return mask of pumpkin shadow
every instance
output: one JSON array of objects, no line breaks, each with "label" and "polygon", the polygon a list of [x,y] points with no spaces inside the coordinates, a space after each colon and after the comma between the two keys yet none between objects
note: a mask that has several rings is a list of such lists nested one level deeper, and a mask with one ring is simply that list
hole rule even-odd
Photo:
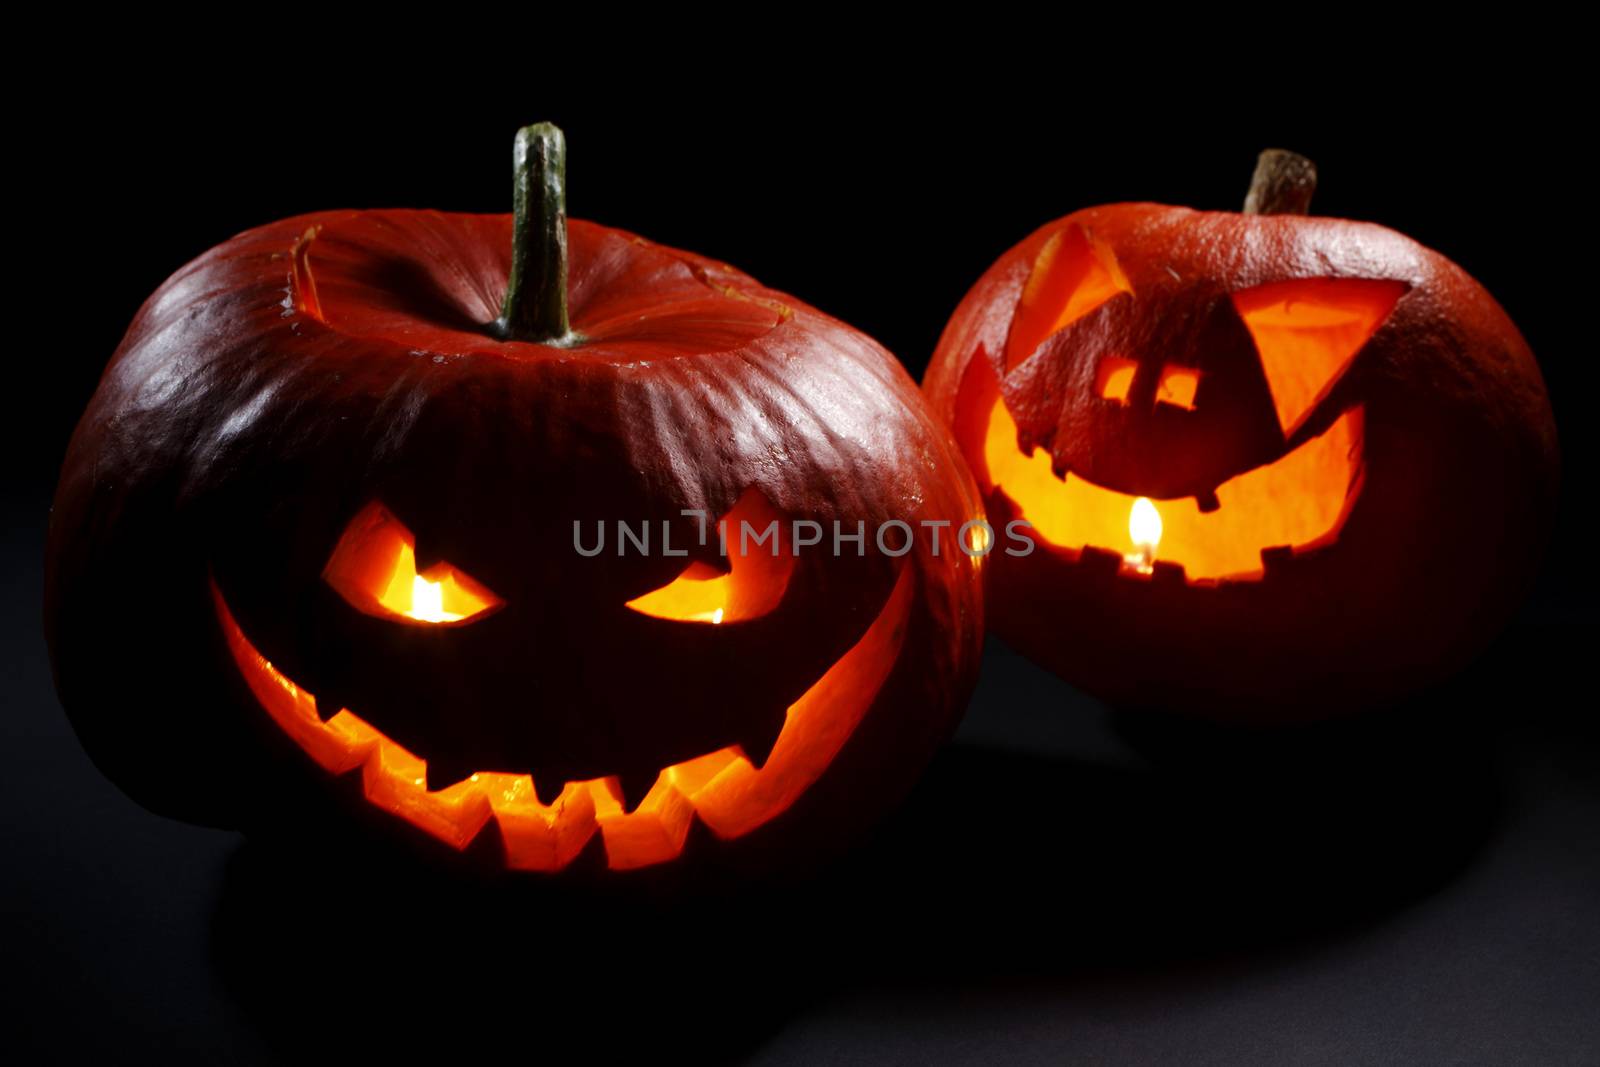
[{"label": "pumpkin shadow", "polygon": [[1079,980],[1132,969],[1173,974],[1187,967],[1243,966],[1329,943],[1426,896],[1465,870],[1494,829],[1501,801],[1485,743],[1453,734],[1446,755],[1430,748],[1433,726],[1359,728],[1318,739],[1234,738],[1226,749],[1215,735],[1185,724],[1154,724],[1144,717],[1115,729],[1139,735],[1138,747],[1160,753],[1143,768],[979,750],[954,751],[936,767],[917,803],[894,828],[891,846],[863,859],[858,884],[881,887],[898,927],[875,953],[920,982],[1025,975]]},{"label": "pumpkin shadow", "polygon": [[[1499,803],[1488,728],[1462,711],[1459,686],[1366,720],[1277,734],[1224,731],[1142,716],[1109,716],[1111,744],[999,746],[971,735],[942,752],[908,802],[864,847],[826,869],[785,884],[655,899],[576,894],[540,885],[468,886],[439,875],[251,841],[228,865],[213,929],[214,960],[223,981],[272,1042],[292,1053],[343,1043],[369,1057],[391,1048],[416,1060],[420,1049],[582,1050],[601,1059],[662,1049],[711,1063],[745,1056],[814,1002],[863,985],[915,990],[933,985],[988,990],[1009,981],[1091,989],[1110,975],[1200,988],[1218,968],[1248,967],[1325,945],[1430,893],[1466,866],[1494,827]],[[1055,691],[1001,655],[977,698],[1025,707],[1021,694]]]},{"label": "pumpkin shadow", "polygon": [[1517,673],[1503,657],[1491,657],[1455,681],[1365,717],[1288,730],[1244,730],[1100,707],[1003,649],[990,648],[984,684],[1010,708],[1049,705],[1091,727],[1052,745],[1014,733],[1009,747],[969,745],[947,748],[875,849],[860,852],[844,880],[879,896],[861,911],[893,917],[873,930],[875,958],[894,961],[886,980],[970,984],[1002,977],[1031,976],[1074,985],[1136,971],[1140,981],[1256,965],[1330,945],[1442,888],[1469,866],[1495,832],[1505,803],[1494,740],[1501,730],[1489,706],[1513,707]]}]

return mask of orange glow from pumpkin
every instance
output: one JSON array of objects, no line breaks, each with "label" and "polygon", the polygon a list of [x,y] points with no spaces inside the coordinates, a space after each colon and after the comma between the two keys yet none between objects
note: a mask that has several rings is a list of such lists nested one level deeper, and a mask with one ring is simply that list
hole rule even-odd
[{"label": "orange glow from pumpkin", "polygon": [[634,812],[624,812],[614,777],[566,783],[553,804],[541,805],[528,774],[482,771],[441,789],[427,789],[426,762],[345,708],[322,722],[313,696],[274,667],[244,636],[213,580],[212,593],[224,637],[249,689],[279,728],[328,773],[338,775],[359,771],[366,800],[456,849],[465,849],[492,822],[500,836],[508,869],[555,872],[577,857],[596,833],[601,834],[610,869],[632,869],[668,861],[681,854],[692,820],[698,818],[720,839],[741,837],[781,814],[827,769],[868,711],[900,655],[915,582],[911,567],[904,567],[881,612],[859,640],[788,709],[785,725],[763,767],[758,771],[735,745],[665,768]]},{"label": "orange glow from pumpkin", "polygon": [[1044,340],[1122,292],[1132,292],[1111,250],[1081,226],[1070,226],[1052,235],[1039,252],[1020,299],[1005,347],[1005,365],[1008,371],[1027,359]]},{"label": "orange glow from pumpkin", "polygon": [[1407,287],[1403,282],[1359,279],[1319,278],[1272,283],[1234,293],[1231,300],[1252,335],[1285,437],[1292,434],[1349,367],[1350,363],[1389,315]]},{"label": "orange glow from pumpkin", "polygon": [[[1016,427],[1001,398],[995,397],[984,436],[984,458],[989,478],[1033,525],[1034,534],[1050,545],[1073,553],[1091,545],[1124,555],[1129,572],[1151,574],[1155,545],[1162,544],[1162,559],[1182,565],[1189,582],[1259,578],[1264,572],[1260,551],[1281,545],[1303,550],[1334,538],[1359,487],[1362,418],[1360,408],[1346,411],[1325,431],[1278,460],[1232,478],[1216,489],[1220,508],[1202,513],[1194,496],[1139,507],[1146,499],[1101,488],[1071,473],[1057,479],[1049,453],[1042,447],[1025,456],[1018,447]],[[1131,538],[1135,551],[1130,554],[1124,548]]]},{"label": "orange glow from pumpkin", "polygon": [[449,624],[468,620],[502,606],[502,601],[477,581],[446,562],[434,565],[419,574],[415,565],[415,536],[376,500],[362,509],[348,525],[324,569],[323,578],[353,607],[366,614],[410,623]]},{"label": "orange glow from pumpkin", "polygon": [[[759,489],[748,489],[719,523],[721,542],[726,548],[729,570],[725,574],[702,562],[694,562],[668,584],[627,602],[625,606],[644,615],[683,622],[717,624],[755,619],[773,610],[782,599],[796,561],[788,542],[789,530]],[[757,536],[766,538],[763,543],[756,543]]]}]

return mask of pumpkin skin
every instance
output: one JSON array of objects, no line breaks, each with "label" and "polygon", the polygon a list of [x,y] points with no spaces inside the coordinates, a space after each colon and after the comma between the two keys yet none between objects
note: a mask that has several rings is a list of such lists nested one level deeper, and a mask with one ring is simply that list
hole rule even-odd
[{"label": "pumpkin skin", "polygon": [[[1033,511],[1060,510],[1057,540],[1037,536],[1031,555],[994,554],[988,570],[990,626],[1023,653],[1110,703],[1254,725],[1318,720],[1390,703],[1455,671],[1504,624],[1531,580],[1552,519],[1558,476],[1556,435],[1544,385],[1530,350],[1506,314],[1480,285],[1446,258],[1381,225],[1329,218],[1203,211],[1131,202],[1090,208],[1049,223],[1002,256],[963,299],[942,336],[923,385],[937,412],[954,430],[998,530]],[[1094,507],[1128,507],[1142,496],[1193,538],[1139,559],[1130,528],[1081,537]],[[1321,303],[1343,312],[1321,319],[1355,331],[1338,340],[1314,324],[1273,335],[1270,320]],[[1245,487],[1271,481],[1249,517],[1240,511]],[[1319,449],[1328,468],[1319,483],[1298,473]],[[1078,250],[1078,265],[1063,268],[1046,248]],[[1315,335],[1315,359],[1283,341]],[[1230,545],[1202,544],[1210,528],[1225,530]],[[1024,467],[1032,470],[1028,501],[1021,501]],[[1190,395],[1168,395],[1168,374]]]},{"label": "pumpkin skin", "polygon": [[[147,808],[193,822],[258,830],[367,826],[451,864],[602,876],[644,867],[756,866],[835,850],[903,793],[954,724],[974,682],[982,636],[979,561],[919,538],[906,556],[814,550],[797,554],[781,596],[755,617],[716,624],[649,615],[628,605],[698,566],[719,566],[689,508],[715,520],[753,503],[763,515],[845,525],[969,519],[982,513],[955,446],[894,358],[863,334],[722,264],[579,219],[569,222],[571,323],[583,340],[559,347],[490,336],[511,266],[512,218],[415,211],[343,211],[290,218],[240,234],[181,269],[140,310],[71,439],[49,530],[45,619],[58,693],[87,750],[104,772]],[[435,626],[358,609],[334,553],[385,516],[413,541],[416,572],[458,574],[493,598],[493,611]],[[669,532],[675,553],[578,555],[573,531],[621,521]]]}]

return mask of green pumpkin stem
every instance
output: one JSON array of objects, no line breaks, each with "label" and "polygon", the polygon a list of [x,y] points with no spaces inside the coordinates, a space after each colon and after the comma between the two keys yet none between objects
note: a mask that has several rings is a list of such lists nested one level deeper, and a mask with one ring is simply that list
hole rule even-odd
[{"label": "green pumpkin stem", "polygon": [[1277,214],[1304,215],[1309,213],[1310,203],[1315,191],[1317,178],[1315,165],[1308,158],[1284,149],[1267,149],[1260,154],[1244,204],[1245,214]]},{"label": "green pumpkin stem", "polygon": [[568,240],[565,195],[565,139],[560,129],[551,123],[540,123],[519,129],[514,144],[514,211],[511,272],[500,316],[492,325],[493,333],[502,339],[560,346],[575,343],[579,338],[570,328],[567,305]]}]

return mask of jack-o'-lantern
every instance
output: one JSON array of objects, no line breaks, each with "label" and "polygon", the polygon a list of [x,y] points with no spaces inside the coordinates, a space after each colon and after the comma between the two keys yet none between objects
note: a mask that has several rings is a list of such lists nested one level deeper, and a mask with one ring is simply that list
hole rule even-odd
[{"label": "jack-o'-lantern", "polygon": [[996,552],[988,572],[991,627],[1026,654],[1114,704],[1262,723],[1319,718],[1383,704],[1442,677],[1479,649],[1511,613],[1535,566],[1552,514],[1558,466],[1554,424],[1537,364],[1512,322],[1483,288],[1445,257],[1377,224],[1305,216],[1315,178],[1309,162],[1290,153],[1264,152],[1244,213],[1205,212],[1140,202],[1088,208],[1048,224],[1004,255],[971,290],[946,328],[924,384],[937,411],[955,430],[997,528],[1026,521],[1033,551]]},{"label": "jack-o'-lantern", "polygon": [[887,523],[961,523],[982,513],[964,463],[897,361],[863,334],[720,263],[564,215],[562,139],[547,125],[518,135],[515,216],[348,210],[292,218],[243,233],[182,268],[141,309],[76,431],[65,461],[50,527],[46,619],[59,693],[86,747],[105,772],[148,807],[200,822],[242,826],[366,825],[450,862],[521,871],[619,872],[704,857],[714,867],[812,855],[846,839],[904,791],[954,723],[974,680],[982,630],[978,560],[918,537],[885,551],[870,532]]}]

